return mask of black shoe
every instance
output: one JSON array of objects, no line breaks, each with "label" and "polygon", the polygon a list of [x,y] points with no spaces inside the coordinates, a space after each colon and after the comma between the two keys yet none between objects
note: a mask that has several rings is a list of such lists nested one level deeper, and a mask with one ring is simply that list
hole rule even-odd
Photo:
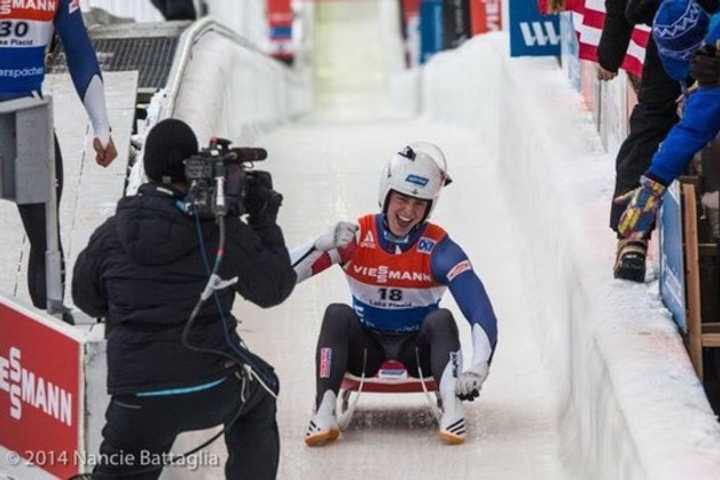
[{"label": "black shoe", "polygon": [[645,264],[647,248],[647,240],[619,240],[618,244],[616,260],[614,268],[614,278],[621,279],[642,283],[644,282],[645,278],[646,265]]},{"label": "black shoe", "polygon": [[64,305],[60,308],[62,308],[61,315],[61,319],[66,323],[71,325],[75,325],[75,322],[72,309]]}]

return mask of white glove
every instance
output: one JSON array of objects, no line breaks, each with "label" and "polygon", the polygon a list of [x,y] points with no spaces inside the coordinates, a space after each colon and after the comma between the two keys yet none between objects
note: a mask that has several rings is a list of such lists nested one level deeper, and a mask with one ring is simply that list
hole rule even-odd
[{"label": "white glove", "polygon": [[456,381],[456,386],[455,390],[456,396],[462,400],[471,401],[478,397],[481,387],[488,375],[489,368],[487,362],[481,362],[474,365],[461,374]]},{"label": "white glove", "polygon": [[340,221],[334,226],[333,230],[319,237],[314,243],[315,249],[324,252],[347,246],[355,238],[355,234],[359,228],[358,225],[348,222]]}]

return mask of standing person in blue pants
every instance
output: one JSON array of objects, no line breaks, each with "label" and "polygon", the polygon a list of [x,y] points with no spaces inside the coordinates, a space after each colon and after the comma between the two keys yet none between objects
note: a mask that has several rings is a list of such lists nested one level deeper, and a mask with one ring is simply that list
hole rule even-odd
[{"label": "standing person in blue pants", "polygon": [[[111,136],[105,101],[102,78],[95,52],[84,25],[78,0],[62,0],[42,2],[26,0],[15,0],[11,2],[0,2],[0,102],[26,97],[42,96],[41,89],[45,73],[45,54],[54,32],[57,31],[66,53],[69,70],[76,89],[90,118],[95,136],[93,143],[97,164],[105,168],[118,156]],[[30,255],[28,269],[28,286],[32,302],[38,308],[45,309],[47,304],[45,254],[47,249],[45,211],[45,204],[28,204],[17,206],[30,244]],[[55,163],[58,206],[62,195],[63,175],[63,162],[57,139],[55,139]],[[71,322],[71,316],[66,313],[64,319]],[[64,285],[64,260],[62,279]]]}]

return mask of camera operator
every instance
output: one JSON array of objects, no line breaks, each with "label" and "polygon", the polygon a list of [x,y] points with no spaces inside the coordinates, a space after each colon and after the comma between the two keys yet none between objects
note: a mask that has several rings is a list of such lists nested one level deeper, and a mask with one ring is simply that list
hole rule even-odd
[{"label": "camera operator", "polygon": [[[236,293],[263,308],[279,304],[291,293],[296,279],[276,218],[282,197],[273,191],[269,173],[255,171],[244,201],[249,218],[246,224],[236,215],[225,218],[225,245],[223,250],[218,226],[213,219],[192,217],[181,207],[188,188],[183,161],[199,152],[197,140],[189,125],[171,118],[158,123],[149,133],[145,144],[144,165],[150,182],[141,186],[138,195],[121,199],[115,214],[96,230],[75,264],[72,292],[75,304],[90,316],[107,318],[108,391],[112,398],[107,410],[99,465],[95,469],[93,479],[157,479],[163,467],[151,468],[140,460],[149,455],[166,457],[177,435],[184,431],[204,429],[223,424],[229,457],[225,467],[226,479],[275,479],[279,449],[275,397],[279,387],[271,366],[245,349],[235,330],[236,322],[230,313]],[[208,282],[209,268],[217,255],[224,259],[217,274],[224,280],[236,277],[238,282],[227,288],[219,288],[201,305],[197,300]],[[184,344],[184,330],[192,313],[196,314],[185,339],[191,348]],[[112,464],[102,461],[106,458],[123,459]],[[234,361],[241,352],[245,361]]]}]

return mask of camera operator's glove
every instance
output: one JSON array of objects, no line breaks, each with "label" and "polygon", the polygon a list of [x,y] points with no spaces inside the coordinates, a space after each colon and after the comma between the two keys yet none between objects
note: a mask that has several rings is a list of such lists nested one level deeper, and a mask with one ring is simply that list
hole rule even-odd
[{"label": "camera operator's glove", "polygon": [[708,86],[716,86],[720,85],[720,57],[717,56],[717,49],[711,45],[705,45],[696,52],[690,63],[690,74],[697,82],[699,86],[703,87]]},{"label": "camera operator's glove", "polygon": [[488,375],[489,367],[487,362],[479,362],[460,374],[456,382],[455,392],[457,397],[465,401],[472,401],[479,396],[479,394],[481,387]]},{"label": "camera operator's glove", "polygon": [[349,222],[339,221],[331,231],[321,236],[313,243],[316,250],[324,252],[347,246],[355,237],[356,232],[359,228],[358,225]]},{"label": "camera operator's glove", "polygon": [[638,239],[643,238],[651,229],[655,221],[656,215],[660,205],[661,198],[667,187],[659,182],[646,176],[642,176],[640,180],[641,186],[615,199],[614,203],[621,205],[626,204],[626,208],[619,221],[618,226],[618,231],[623,238],[632,239]]},{"label": "camera operator's glove", "polygon": [[250,175],[247,194],[245,201],[245,208],[249,216],[248,221],[252,224],[275,224],[279,209],[282,203],[283,198],[281,194],[273,190],[272,178],[269,172],[263,171],[252,171]]}]

